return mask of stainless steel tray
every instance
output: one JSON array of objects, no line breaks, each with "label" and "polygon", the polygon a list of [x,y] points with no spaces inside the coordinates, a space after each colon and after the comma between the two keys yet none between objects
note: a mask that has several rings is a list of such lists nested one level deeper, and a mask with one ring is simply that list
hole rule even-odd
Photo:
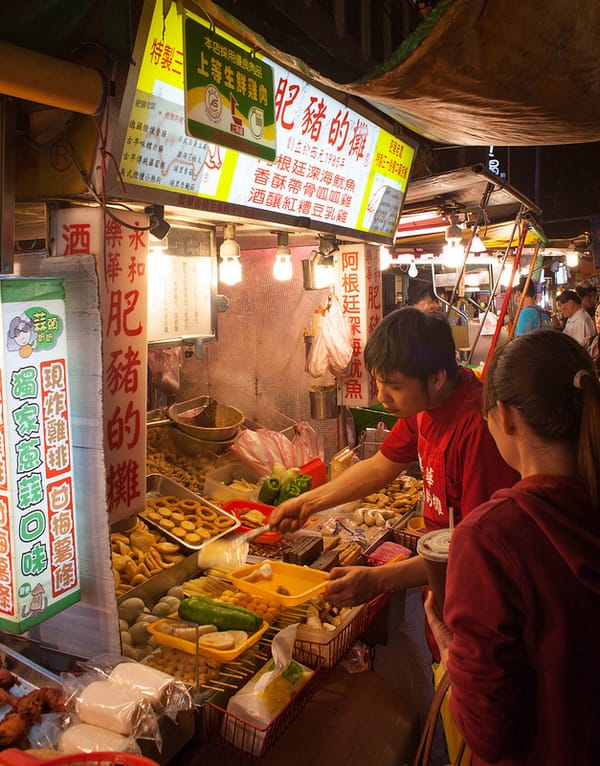
[{"label": "stainless steel tray", "polygon": [[193,544],[187,541],[182,537],[174,534],[155,519],[149,518],[147,513],[143,512],[138,515],[149,525],[159,530],[164,536],[177,543],[183,548],[195,551],[201,550],[207,544],[227,534],[241,525],[239,519],[203,497],[192,492],[162,474],[152,474],[147,476],[146,483],[146,499],[153,499],[161,497],[172,496],[182,500],[191,500],[200,503],[215,513],[217,519],[224,517],[235,522],[228,527],[214,534],[197,544]]}]

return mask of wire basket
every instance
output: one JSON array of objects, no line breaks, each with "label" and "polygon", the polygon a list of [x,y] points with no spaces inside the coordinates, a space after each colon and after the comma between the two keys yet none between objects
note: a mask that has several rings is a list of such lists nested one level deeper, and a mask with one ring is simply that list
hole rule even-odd
[{"label": "wire basket", "polygon": [[42,764],[46,766],[144,766],[160,766],[157,762],[144,756],[119,752],[105,752],[62,754],[57,753],[57,757],[43,760],[15,748],[10,748],[0,752],[0,766],[33,766]]},{"label": "wire basket", "polygon": [[404,546],[411,550],[411,551],[416,554],[418,541],[421,535],[414,533],[406,528],[398,529],[393,528],[392,532],[393,540],[399,544]]},{"label": "wire basket", "polygon": [[[317,664],[311,677],[286,706],[266,727],[261,728],[229,712],[225,709],[212,702],[206,704],[209,730],[217,733],[218,745],[231,751],[238,762],[243,763],[254,764],[267,753],[290,724],[294,720],[314,694],[317,678],[322,666]],[[227,739],[222,735],[227,732]]]},{"label": "wire basket", "polygon": [[294,658],[308,666],[317,661],[324,669],[331,669],[337,662],[343,658],[358,636],[364,632],[368,623],[368,611],[366,605],[353,608],[350,618],[347,623],[343,623],[338,630],[331,632],[320,630],[310,629],[303,625],[299,626],[294,647]]}]

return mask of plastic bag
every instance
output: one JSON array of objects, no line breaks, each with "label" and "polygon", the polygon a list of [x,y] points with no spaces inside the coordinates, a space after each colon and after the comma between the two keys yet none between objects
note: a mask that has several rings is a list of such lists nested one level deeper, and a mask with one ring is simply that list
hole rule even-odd
[{"label": "plastic bag", "polygon": [[[294,623],[279,631],[273,639],[271,648],[272,657],[228,702],[227,710],[231,715],[224,718],[222,734],[225,739],[232,742],[237,747],[257,755],[261,753],[263,743],[268,731],[267,727],[291,701],[312,676],[314,672],[292,658],[298,624]],[[257,728],[255,737],[244,737],[244,732],[236,723],[232,715]]]},{"label": "plastic bag", "polygon": [[266,429],[260,429],[256,431],[246,430],[238,433],[230,449],[239,457],[241,461],[257,473],[261,477],[269,475],[275,462],[279,462],[288,467],[293,467],[293,451],[291,441],[282,433]]},{"label": "plastic bag", "polygon": [[328,371],[335,376],[342,376],[346,374],[353,355],[353,346],[352,329],[344,313],[339,300],[335,295],[331,295],[323,316],[320,322],[309,353],[305,370],[314,377],[321,377]]},{"label": "plastic bag", "polygon": [[299,422],[295,428],[296,432],[291,441],[294,453],[294,458],[295,462],[294,466],[285,466],[288,467],[300,467],[315,458],[319,458],[324,461],[325,444],[323,435],[316,432],[314,428],[307,422]]},{"label": "plastic bag", "polygon": [[[66,706],[72,717],[72,724],[85,723],[107,730],[127,739],[149,739],[154,741],[159,751],[162,747],[162,739],[158,719],[158,714],[147,697],[107,678],[105,669],[88,665],[86,671],[80,675],[65,673],[61,674],[61,682],[66,701]],[[122,662],[128,662],[127,658],[121,657]]]},{"label": "plastic bag", "polygon": [[340,376],[345,374],[352,358],[353,352],[353,343],[351,326],[344,315],[342,307],[337,297],[332,294],[329,304],[321,321],[319,327],[325,339],[329,360],[329,368],[333,375]]},{"label": "plastic bag", "polygon": [[104,752],[120,752],[141,755],[141,750],[134,737],[121,735],[107,729],[86,723],[76,722],[64,729],[58,740],[58,751],[68,754]]},{"label": "plastic bag", "polygon": [[180,385],[180,372],[183,360],[183,353],[181,347],[159,349],[152,349],[148,351],[148,363],[151,374],[151,382],[153,386],[164,393],[172,395],[178,392]]},{"label": "plastic bag", "polygon": [[283,433],[269,429],[247,430],[239,432],[231,446],[232,451],[238,456],[241,461],[261,477],[270,475],[274,465],[277,461],[287,468],[299,467],[317,457],[323,459],[324,453],[324,439],[307,422],[297,423],[295,436],[290,440]]},{"label": "plastic bag", "polygon": [[356,673],[368,671],[370,666],[369,659],[369,651],[368,647],[364,642],[358,641],[350,649],[340,662],[340,665],[349,673]]},{"label": "plastic bag", "polygon": [[305,371],[315,378],[321,377],[328,372],[329,358],[328,351],[324,336],[319,327],[316,334],[313,339],[308,356]]},{"label": "plastic bag", "polygon": [[83,664],[99,674],[103,678],[143,697],[150,703],[156,715],[165,715],[175,721],[180,711],[193,709],[194,705],[192,697],[185,684],[165,672],[121,655],[114,655],[108,654],[95,657]]}]

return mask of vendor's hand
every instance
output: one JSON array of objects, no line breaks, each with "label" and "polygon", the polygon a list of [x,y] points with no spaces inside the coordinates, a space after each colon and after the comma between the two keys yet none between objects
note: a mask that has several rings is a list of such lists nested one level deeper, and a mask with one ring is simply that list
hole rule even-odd
[{"label": "vendor's hand", "polygon": [[430,590],[424,604],[425,613],[436,642],[440,651],[441,660],[444,666],[447,666],[448,650],[452,641],[453,635],[449,627],[443,621],[440,617],[435,604],[433,593]]},{"label": "vendor's hand", "polygon": [[371,567],[352,566],[348,567],[334,567],[328,575],[328,581],[324,597],[333,605],[339,607],[355,606],[370,601],[381,593],[377,576],[376,568]]},{"label": "vendor's hand", "polygon": [[293,532],[301,528],[314,510],[311,501],[310,493],[304,493],[297,497],[290,498],[274,508],[269,518],[269,523],[270,527],[282,533]]}]

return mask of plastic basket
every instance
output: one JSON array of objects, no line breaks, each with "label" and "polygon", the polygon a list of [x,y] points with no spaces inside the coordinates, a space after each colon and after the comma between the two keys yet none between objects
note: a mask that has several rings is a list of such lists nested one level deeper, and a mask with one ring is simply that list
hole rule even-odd
[{"label": "plastic basket", "polygon": [[[206,704],[209,730],[218,732],[218,744],[232,753],[238,762],[253,763],[264,756],[290,724],[294,720],[314,694],[317,679],[322,666],[317,664],[311,677],[283,710],[264,728],[258,727],[230,713],[225,709],[211,702]],[[227,731],[227,740],[222,736],[223,731]]]},{"label": "plastic basket", "polygon": [[392,528],[392,535],[394,541],[408,548],[416,554],[418,540],[422,536],[404,528],[398,529]]},{"label": "plastic basket", "polygon": [[82,765],[91,766],[160,766],[157,762],[144,756],[118,752],[103,752],[68,754],[57,754],[56,758],[42,760],[36,757],[15,748],[9,748],[0,752],[0,766],[38,766],[42,764],[46,766],[77,766]]},{"label": "plastic basket", "polygon": [[348,620],[343,622],[337,630],[330,632],[308,628],[304,625],[299,625],[294,648],[294,656],[299,662],[309,665],[316,660],[326,669],[330,669],[342,659],[354,642],[366,629],[368,622],[368,610],[366,605],[353,608],[348,616]]}]

